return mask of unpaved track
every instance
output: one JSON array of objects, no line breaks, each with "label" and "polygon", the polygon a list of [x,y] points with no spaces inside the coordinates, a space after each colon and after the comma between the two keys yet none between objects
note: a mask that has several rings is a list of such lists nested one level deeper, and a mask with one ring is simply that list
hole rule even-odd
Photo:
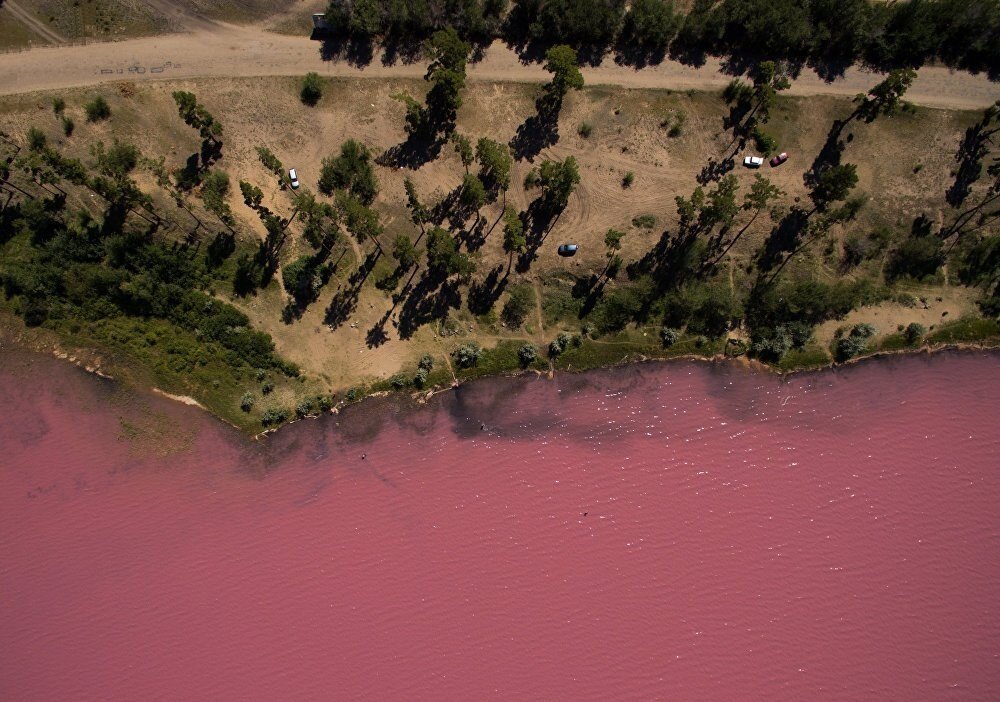
[{"label": "unpaved track", "polygon": [[28,10],[20,6],[13,0],[7,0],[2,4],[2,9],[7,10],[22,23],[41,37],[55,44],[63,44],[66,40],[59,34],[50,29],[45,23],[40,20]]},{"label": "unpaved track", "polygon": [[[178,79],[207,76],[240,77],[284,75],[300,76],[311,70],[327,76],[362,77],[423,77],[425,68],[423,64],[383,66],[378,60],[362,70],[345,63],[322,61],[319,43],[306,38],[277,35],[258,28],[215,23],[211,29],[110,43],[38,48],[23,52],[0,55],[0,95],[92,85],[126,78],[135,80]],[[639,88],[717,89],[726,85],[731,78],[719,71],[719,61],[710,60],[704,67],[694,68],[671,62],[639,71],[619,66],[608,60],[600,67],[583,69],[587,83]],[[911,102],[927,106],[980,110],[1000,97],[1000,85],[992,83],[985,77],[936,67],[924,67],[906,96]],[[522,65],[516,54],[498,42],[491,47],[484,61],[469,67],[470,80],[529,82],[544,82],[548,76],[539,65]],[[819,94],[853,96],[868,89],[878,81],[878,76],[852,68],[844,78],[828,84],[806,69],[788,92],[793,95]]]}]

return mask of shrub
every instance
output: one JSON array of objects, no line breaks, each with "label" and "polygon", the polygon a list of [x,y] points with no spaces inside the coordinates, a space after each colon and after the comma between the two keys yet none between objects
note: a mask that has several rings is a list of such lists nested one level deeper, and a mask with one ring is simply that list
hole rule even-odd
[{"label": "shrub", "polygon": [[73,120],[67,116],[63,116],[61,122],[62,120],[62,128],[65,136],[70,137],[73,133],[75,129],[75,124]]},{"label": "shrub", "polygon": [[757,127],[753,128],[752,135],[756,148],[765,156],[769,156],[777,151],[777,141],[771,136]]},{"label": "shrub", "polygon": [[656,217],[650,214],[638,215],[632,219],[632,225],[638,228],[651,229],[656,225]]},{"label": "shrub", "polygon": [[310,398],[305,398],[296,406],[296,414],[300,417],[305,417],[314,412],[314,401]]},{"label": "shrub", "polygon": [[45,134],[40,130],[35,127],[30,127],[27,133],[28,146],[29,150],[37,152],[44,150],[47,144],[47,139]]},{"label": "shrub", "polygon": [[261,390],[262,394],[267,395],[271,393],[274,389],[274,385],[269,381],[267,381],[262,384]]},{"label": "shrub", "polygon": [[627,189],[627,188],[631,188],[635,180],[635,176],[634,172],[630,171],[624,175],[622,182],[622,186]]},{"label": "shrub", "polygon": [[314,106],[322,96],[323,84],[322,80],[318,74],[314,72],[309,72],[304,77],[301,88],[300,97],[303,103],[310,106]]},{"label": "shrub", "polygon": [[668,327],[663,327],[660,331],[660,335],[662,343],[665,347],[669,347],[676,343],[681,338],[681,333],[676,329]]},{"label": "shrub", "polygon": [[536,360],[538,354],[536,347],[532,344],[525,344],[518,349],[518,356],[522,366],[526,367]]},{"label": "shrub", "polygon": [[461,368],[470,368],[476,365],[481,355],[482,351],[478,344],[471,342],[460,347],[454,352],[457,365]]},{"label": "shrub", "polygon": [[423,370],[428,371],[432,370],[434,363],[433,358],[428,354],[424,354],[421,358],[418,364],[418,367]]},{"label": "shrub", "polygon": [[578,129],[578,133],[581,137],[585,138],[589,138],[592,134],[593,130],[593,126],[589,122],[584,121],[580,125]]},{"label": "shrub", "polygon": [[428,372],[426,368],[420,367],[416,373],[413,380],[414,384],[417,388],[423,388],[426,384],[428,377]]},{"label": "shrub", "polygon": [[838,362],[842,362],[862,354],[868,349],[868,344],[870,340],[876,333],[875,327],[870,324],[864,323],[854,325],[849,334],[839,339],[836,344],[835,349],[835,357]]},{"label": "shrub", "polygon": [[405,376],[401,374],[396,374],[390,378],[390,383],[391,387],[397,390],[401,389],[406,386],[407,380]]},{"label": "shrub", "polygon": [[96,122],[108,119],[112,113],[109,105],[103,96],[98,95],[91,101],[85,104],[84,108],[86,116],[88,122]]},{"label": "shrub", "polygon": [[254,397],[251,392],[246,392],[242,397],[240,403],[240,407],[243,412],[249,412],[252,408],[254,404]]},{"label": "shrub", "polygon": [[266,427],[282,423],[288,418],[288,413],[285,409],[277,408],[269,408],[262,413],[261,420],[261,424]]},{"label": "shrub", "polygon": [[908,344],[913,345],[920,341],[927,332],[926,326],[916,322],[912,322],[905,328],[904,335]]},{"label": "shrub", "polygon": [[573,341],[573,337],[569,334],[565,332],[560,332],[555,340],[551,341],[549,347],[549,355],[552,357],[557,357],[568,349]]},{"label": "shrub", "polygon": [[56,115],[62,115],[65,109],[65,102],[63,98],[59,97],[53,97],[52,102],[53,110]]}]

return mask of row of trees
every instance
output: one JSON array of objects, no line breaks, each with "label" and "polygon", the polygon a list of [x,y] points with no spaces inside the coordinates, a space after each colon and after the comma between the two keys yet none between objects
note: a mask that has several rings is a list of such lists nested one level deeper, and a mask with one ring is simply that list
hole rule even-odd
[{"label": "row of trees", "polygon": [[479,45],[498,37],[538,58],[547,46],[571,44],[589,60],[599,62],[607,50],[616,48],[619,60],[640,65],[659,62],[667,55],[697,63],[707,54],[729,57],[738,68],[764,60],[785,60],[797,66],[810,64],[831,77],[858,60],[879,67],[915,66],[938,58],[950,66],[1000,76],[1000,2],[996,0],[910,0],[906,2],[870,2],[866,0],[694,0],[687,15],[679,11],[671,0],[514,0],[509,8],[507,0],[425,0],[408,4],[390,0],[332,0],[327,13],[334,26],[355,41],[408,45],[415,50],[436,31],[451,26],[466,40]]}]

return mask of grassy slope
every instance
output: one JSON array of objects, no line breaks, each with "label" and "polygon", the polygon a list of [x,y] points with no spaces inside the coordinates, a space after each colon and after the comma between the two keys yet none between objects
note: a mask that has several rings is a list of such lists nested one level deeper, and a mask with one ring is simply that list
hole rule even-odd
[{"label": "grassy slope", "polygon": [[[427,352],[437,359],[431,382],[451,380],[445,359],[459,344],[474,341],[489,349],[475,369],[455,371],[458,378],[519,369],[516,348],[529,341],[543,350],[559,330],[580,331],[579,302],[569,293],[574,277],[604,269],[603,233],[610,225],[629,230],[622,253],[626,261],[639,258],[675,220],[673,196],[689,194],[706,157],[721,154],[729,139],[720,126],[725,107],[716,94],[598,88],[571,95],[562,113],[559,144],[544,153],[556,158],[574,154],[580,162],[583,182],[530,271],[510,281],[535,284],[539,309],[520,330],[505,329],[494,314],[476,317],[464,305],[451,313],[449,329],[427,324],[408,342],[392,338],[385,346],[369,350],[364,343],[365,331],[391,304],[386,293],[373,287],[379,270],[365,287],[355,313],[356,327],[345,325],[332,332],[323,324],[323,309],[357,262],[357,251],[345,248],[336,276],[301,320],[287,325],[279,318],[285,297],[277,281],[251,299],[234,299],[221,280],[216,292],[248,313],[256,326],[272,334],[281,353],[305,368],[307,381],[282,381],[267,402],[261,402],[257,379],[230,376],[220,367],[189,375],[176,372],[137,340],[163,332],[154,328],[116,329],[114,324],[84,329],[59,329],[69,344],[110,346],[147,369],[165,390],[192,395],[234,423],[250,426],[265,405],[293,406],[301,395],[350,388],[384,389],[395,372],[411,379],[419,357]],[[195,91],[226,127],[224,157],[220,163],[235,184],[243,177],[265,188],[267,205],[286,215],[290,204],[257,164],[252,147],[266,143],[311,186],[319,169],[319,161],[347,137],[359,138],[378,152],[401,140],[401,107],[389,96],[402,88],[420,95],[421,83],[342,80],[330,83],[317,109],[298,104],[294,80],[274,78],[250,81],[197,81],[124,87],[116,93],[105,88],[114,111],[110,123],[86,126],[79,107],[94,90],[65,91],[69,112],[80,126],[72,139],[62,139],[43,95],[11,97],[0,103],[0,128],[15,135],[39,125],[64,152],[85,156],[91,142],[119,137],[140,143],[147,156],[166,155],[168,167],[175,167],[198,145],[193,133],[177,119],[168,92],[178,87]],[[884,264],[884,254],[847,271],[838,264],[847,234],[886,224],[901,238],[916,213],[945,213],[943,198],[959,136],[977,114],[923,109],[916,114],[853,126],[845,160],[859,163],[860,186],[871,198],[858,221],[835,231],[828,243],[817,245],[788,268],[788,273],[830,281],[878,274]],[[976,294],[941,278],[919,286],[931,310],[918,310],[891,302],[818,327],[814,343],[784,358],[780,368],[814,367],[830,361],[825,349],[840,325],[878,319],[881,348],[895,348],[895,326],[947,313],[951,319],[973,313]],[[801,178],[835,116],[849,113],[850,102],[834,98],[782,98],[767,128],[793,157],[783,168],[767,172],[787,193],[786,203],[805,196]],[[575,370],[633,359],[723,352],[724,344],[715,340],[698,346],[692,336],[664,350],[655,325],[587,341],[554,360],[555,367]],[[507,140],[533,108],[531,85],[475,85],[469,88],[459,121],[459,131]],[[389,241],[396,233],[416,234],[403,209],[402,173],[378,168],[382,189],[379,201]],[[461,167],[448,147],[440,158],[411,174],[425,199],[439,198],[458,183]],[[737,289],[747,282],[742,270],[770,228],[764,215],[735,249],[724,273]],[[997,338],[995,327],[969,322],[933,328],[928,340],[935,343]],[[252,246],[262,229],[235,192],[230,199],[241,223],[243,246]],[[476,253],[481,277],[493,265],[507,263],[496,234]],[[522,209],[532,197],[519,184],[531,164],[518,163],[508,201]],[[553,243],[569,238],[581,244],[581,255],[568,261],[551,255]],[[687,117],[682,135],[670,139],[660,125],[663,119],[682,113]],[[258,395],[258,406],[250,418],[237,411],[238,397],[248,389]],[[630,226],[633,215],[654,214],[658,223],[651,231]],[[294,238],[282,257],[286,263],[307,249]],[[635,187],[623,190],[620,177],[629,170],[638,174]],[[587,140],[575,132],[583,120],[594,126]],[[482,216],[494,222],[498,208],[486,207]],[[745,189],[751,174],[736,171]]]}]

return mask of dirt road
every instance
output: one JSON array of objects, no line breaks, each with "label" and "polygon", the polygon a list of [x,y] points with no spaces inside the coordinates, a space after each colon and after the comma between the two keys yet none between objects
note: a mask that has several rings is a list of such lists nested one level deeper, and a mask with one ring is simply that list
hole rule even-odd
[{"label": "dirt road", "polygon": [[[329,76],[366,77],[423,77],[424,65],[383,66],[377,60],[362,70],[341,62],[322,61],[319,43],[305,38],[274,34],[257,27],[241,27],[213,22],[211,28],[197,28],[193,31],[111,43],[38,48],[20,53],[0,54],[0,95],[92,85],[125,78],[133,80],[171,79],[210,76],[302,75],[311,70]],[[616,65],[610,60],[600,67],[583,69],[588,85],[607,84],[638,88],[705,89],[722,88],[731,78],[719,72],[719,62],[711,60],[701,69],[670,62],[638,71]],[[922,68],[906,98],[924,106],[981,109],[1000,97],[1000,85],[992,83],[985,77],[934,67]],[[543,82],[548,76],[538,65],[523,66],[515,53],[498,43],[491,47],[483,61],[470,67],[470,80],[529,82]],[[795,95],[825,94],[851,96],[866,90],[878,80],[876,76],[852,68],[843,79],[828,84],[807,69],[788,92]]]}]

